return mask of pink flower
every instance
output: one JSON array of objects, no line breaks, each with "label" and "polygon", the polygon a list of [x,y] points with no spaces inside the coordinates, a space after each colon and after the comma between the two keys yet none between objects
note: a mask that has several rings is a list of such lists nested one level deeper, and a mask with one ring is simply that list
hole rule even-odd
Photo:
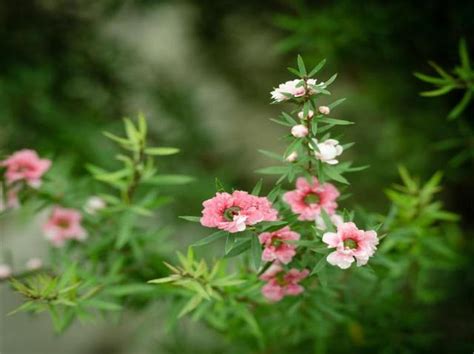
[{"label": "pink flower", "polygon": [[26,262],[26,268],[31,271],[40,269],[43,265],[42,259],[35,257],[30,259]]},{"label": "pink flower", "polygon": [[336,199],[340,195],[339,192],[334,185],[327,183],[321,185],[318,180],[314,177],[311,185],[305,178],[301,177],[296,180],[296,190],[287,192],[283,196],[284,201],[289,204],[293,212],[299,215],[298,220],[315,220],[320,213],[322,208],[330,215],[334,214],[337,207]]},{"label": "pink flower", "polygon": [[74,209],[70,209],[59,207],[55,207],[48,221],[43,225],[43,229],[45,236],[54,246],[59,247],[63,246],[66,240],[71,239],[75,239],[79,241],[84,241],[87,237],[87,232],[81,225],[82,216],[80,212]]},{"label": "pink flower", "polygon": [[16,152],[6,159],[0,162],[0,167],[6,167],[6,171],[5,176],[8,183],[11,184],[17,181],[24,181],[32,187],[37,188],[41,185],[41,178],[45,172],[51,167],[51,161],[46,159],[40,159],[35,151],[26,149]]},{"label": "pink flower", "polygon": [[308,135],[308,131],[309,132],[307,127],[301,124],[292,126],[291,133],[293,136],[298,138],[302,138]]},{"label": "pink flower", "polygon": [[285,295],[294,296],[298,295],[304,291],[304,288],[298,283],[309,275],[309,271],[306,269],[300,271],[294,268],[285,273],[281,265],[276,262],[271,265],[266,272],[261,275],[260,279],[268,282],[262,288],[262,294],[269,300],[273,302],[280,301]]},{"label": "pink flower", "polygon": [[351,222],[348,222],[338,225],[336,233],[328,232],[323,235],[323,242],[328,244],[328,248],[336,248],[336,250],[328,255],[327,260],[329,264],[345,269],[349,268],[356,258],[358,267],[366,264],[368,260],[374,253],[379,242],[375,231],[369,231],[359,230],[355,224]]},{"label": "pink flower", "polygon": [[252,225],[264,221],[276,221],[278,212],[272,208],[271,202],[265,197],[258,197],[250,194],[244,191],[235,191],[231,194],[227,193],[217,193],[215,197],[203,202],[204,208],[202,212],[203,215],[200,220],[202,225],[208,227],[215,227],[232,233],[244,231],[247,225]]},{"label": "pink flower", "polygon": [[[306,93],[303,83],[303,80],[299,79],[288,81],[279,85],[279,87],[274,89],[271,93],[272,99],[277,102],[281,102],[290,99],[294,97],[300,97],[305,95]],[[310,94],[314,94],[314,90],[312,87],[316,85],[316,79],[309,79],[306,81],[309,88],[308,90]]]},{"label": "pink flower", "polygon": [[265,232],[259,235],[259,240],[262,245],[264,245],[264,249],[262,255],[262,260],[267,262],[276,260],[282,262],[280,263],[288,264],[292,259],[296,253],[296,245],[288,243],[284,241],[291,240],[299,240],[301,235],[295,232],[291,231],[289,227],[285,227],[273,232]]},{"label": "pink flower", "polygon": [[321,114],[328,115],[330,112],[330,108],[326,106],[320,106],[318,109],[318,110]]},{"label": "pink flower", "polygon": [[4,279],[9,278],[12,274],[12,270],[10,266],[6,264],[0,264],[0,279]]}]

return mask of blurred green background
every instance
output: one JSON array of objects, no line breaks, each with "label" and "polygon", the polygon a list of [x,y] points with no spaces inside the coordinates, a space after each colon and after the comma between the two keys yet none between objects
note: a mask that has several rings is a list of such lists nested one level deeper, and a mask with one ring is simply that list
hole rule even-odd
[{"label": "blurred green background", "polygon": [[[42,154],[67,163],[76,179],[87,174],[83,164],[90,162],[105,166],[113,165],[113,145],[103,139],[102,131],[120,131],[123,116],[135,116],[140,110],[148,117],[153,140],[160,145],[179,146],[183,153],[162,162],[163,171],[197,176],[193,188],[173,188],[177,200],[163,218],[180,230],[179,240],[186,244],[202,235],[202,230],[183,225],[175,215],[199,215],[202,201],[214,192],[214,177],[218,177],[228,186],[249,190],[259,178],[253,170],[272,164],[257,149],[284,152],[284,143],[278,138],[287,132],[268,120],[279,113],[280,108],[269,104],[271,88],[291,78],[284,68],[293,64],[297,53],[302,54],[309,67],[327,57],[328,63],[321,75],[323,81],[338,71],[339,77],[332,90],[336,97],[348,97],[335,118],[354,120],[357,124],[346,130],[344,140],[357,143],[345,156],[360,165],[370,164],[371,169],[351,176],[353,197],[344,202],[346,207],[361,206],[371,212],[387,213],[388,203],[384,190],[397,180],[397,164],[406,165],[411,172],[424,178],[441,169],[445,174],[443,197],[448,209],[462,215],[466,255],[473,256],[474,199],[472,154],[459,154],[473,149],[474,105],[470,105],[459,120],[449,123],[445,117],[463,94],[458,91],[434,100],[421,97],[417,94],[428,87],[412,75],[413,71],[429,72],[428,59],[450,68],[458,62],[457,43],[464,35],[474,57],[474,2],[461,1],[448,4],[444,1],[395,2],[315,1],[204,1],[28,0],[0,2],[0,152],[7,153],[24,147],[35,148]],[[60,339],[54,339],[47,327],[24,317],[4,319],[15,300],[3,300],[0,351],[7,353],[103,353],[139,352],[121,345],[116,337],[129,331],[119,327],[95,329],[76,327]],[[460,341],[473,344],[474,286],[472,268],[466,267],[457,272],[451,282],[448,297],[433,310],[436,315],[435,327],[448,349]],[[212,333],[201,335],[154,350],[159,352],[196,352],[212,340]],[[453,149],[439,150],[437,142],[462,137],[464,141]],[[161,327],[154,313],[146,325]],[[2,247],[9,246],[9,239],[2,239]],[[159,337],[160,327],[153,334]]]}]

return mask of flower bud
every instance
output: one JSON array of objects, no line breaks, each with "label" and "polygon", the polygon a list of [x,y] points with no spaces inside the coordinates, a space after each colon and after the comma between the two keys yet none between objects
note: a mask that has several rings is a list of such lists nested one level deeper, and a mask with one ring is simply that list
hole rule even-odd
[{"label": "flower bud", "polygon": [[291,132],[292,135],[297,138],[302,138],[308,135],[308,128],[305,126],[301,124],[300,125],[296,125],[292,127]]},{"label": "flower bud", "polygon": [[297,152],[295,151],[293,151],[293,152],[289,154],[286,158],[286,161],[291,162],[297,161],[296,160],[298,156]]},{"label": "flower bud", "polygon": [[320,106],[318,109],[321,114],[328,115],[330,112],[330,108],[326,106]]},{"label": "flower bud", "polygon": [[26,264],[26,268],[33,271],[34,270],[40,269],[43,265],[43,263],[41,259],[36,257],[29,259]]},{"label": "flower bud", "polygon": [[[314,111],[310,110],[309,109],[306,119],[311,119],[314,115]],[[298,117],[301,119],[305,119],[304,115],[304,111],[300,111],[298,114]]]},{"label": "flower bud", "polygon": [[87,213],[92,215],[96,214],[96,212],[106,207],[106,203],[102,198],[95,196],[91,196],[86,202],[84,209]]},{"label": "flower bud", "polygon": [[0,264],[0,279],[5,279],[11,276],[12,274],[12,270],[10,266],[6,264]]}]

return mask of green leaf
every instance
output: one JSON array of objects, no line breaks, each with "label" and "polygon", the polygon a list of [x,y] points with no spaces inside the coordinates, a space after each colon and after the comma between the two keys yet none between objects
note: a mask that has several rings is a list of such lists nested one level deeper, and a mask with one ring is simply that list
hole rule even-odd
[{"label": "green leaf", "polygon": [[155,284],[160,284],[172,282],[177,280],[177,277],[175,276],[169,276],[167,277],[159,278],[151,280],[150,280],[146,283]]},{"label": "green leaf", "polygon": [[224,248],[225,254],[226,254],[231,250],[234,245],[235,240],[234,236],[229,233],[226,238],[225,246]]},{"label": "green leaf", "polygon": [[338,74],[337,73],[333,75],[325,82],[324,83],[324,87],[326,87],[330,85],[334,82],[337,77]]},{"label": "green leaf", "polygon": [[317,263],[311,272],[311,275],[318,273],[320,273],[327,264],[327,262],[326,257],[322,257]]},{"label": "green leaf", "polygon": [[149,155],[157,155],[161,156],[172,155],[177,153],[181,150],[180,149],[172,147],[151,147],[145,149],[145,153]]},{"label": "green leaf", "polygon": [[226,231],[220,230],[192,244],[191,246],[196,247],[202,246],[223,238],[227,233]]},{"label": "green leaf", "polygon": [[178,318],[180,318],[192,311],[202,302],[203,298],[198,294],[196,294],[189,300],[181,310],[178,315]]},{"label": "green leaf", "polygon": [[322,117],[317,119],[319,120],[317,121],[324,123],[335,125],[350,125],[355,123],[350,121],[337,119],[326,117]]},{"label": "green leaf", "polygon": [[252,190],[251,194],[253,195],[258,196],[261,191],[263,182],[263,179],[260,179],[256,184]]},{"label": "green leaf", "polygon": [[470,65],[470,61],[468,52],[466,42],[464,38],[462,38],[459,42],[459,55],[461,60],[461,64],[464,69],[468,71],[470,71],[471,70]]},{"label": "green leaf", "polygon": [[289,123],[284,121],[271,118],[270,117],[270,121],[272,121],[280,125],[282,125],[288,127],[292,127],[294,124]]},{"label": "green leaf", "polygon": [[461,100],[450,112],[448,116],[448,120],[453,120],[457,118],[465,109],[467,105],[468,105],[472,98],[472,91],[467,89]]},{"label": "green leaf", "polygon": [[253,264],[256,270],[258,271],[260,267],[262,254],[262,247],[257,236],[255,234],[251,239],[251,252]]},{"label": "green leaf", "polygon": [[215,181],[216,192],[225,192],[225,189],[223,184],[216,176]]},{"label": "green leaf", "polygon": [[145,117],[143,113],[141,111],[138,115],[138,129],[143,138],[144,137],[147,135],[147,122]]},{"label": "green leaf", "polygon": [[234,257],[244,252],[250,248],[251,246],[251,240],[246,240],[234,244],[234,246],[230,251],[225,254],[224,258],[227,258]]},{"label": "green leaf", "polygon": [[293,119],[294,118],[285,112],[282,112],[283,119],[284,118],[285,118],[289,124],[294,125],[298,124],[298,122],[297,121]]},{"label": "green leaf", "polygon": [[263,150],[260,149],[259,152],[268,157],[279,161],[282,162],[284,161],[283,157],[280,155],[269,151]]},{"label": "green leaf", "polygon": [[166,185],[180,185],[187,184],[194,181],[194,178],[190,176],[184,175],[174,175],[171,174],[167,175],[156,175],[143,181],[144,184],[159,185],[159,186]]},{"label": "green leaf", "polygon": [[120,137],[108,132],[103,132],[104,136],[124,146],[125,146],[129,147],[133,145],[133,143],[126,139]]},{"label": "green leaf", "polygon": [[288,225],[288,221],[271,221],[267,222],[262,222],[260,225],[262,226],[261,230],[262,232],[264,231],[269,232],[277,230],[287,225]]},{"label": "green leaf", "polygon": [[270,166],[272,167],[268,167],[256,170],[257,173],[263,174],[267,174],[271,175],[275,174],[277,175],[284,174],[288,172],[288,166]]},{"label": "green leaf", "polygon": [[118,304],[113,302],[96,299],[90,299],[84,304],[88,307],[92,307],[100,310],[111,311],[117,311],[122,310],[122,306]]},{"label": "green leaf", "polygon": [[297,60],[298,68],[301,75],[302,76],[306,76],[307,74],[307,73],[304,62],[301,56],[302,55],[298,55]]},{"label": "green leaf", "polygon": [[345,98],[341,98],[330,104],[328,106],[331,110],[336,107],[342,103],[347,99]]},{"label": "green leaf", "polygon": [[116,249],[121,249],[124,245],[128,243],[129,239],[132,235],[131,233],[136,217],[136,215],[132,213],[125,213],[121,219],[120,222],[121,220],[120,226],[119,224],[118,234],[115,245]]},{"label": "green leaf", "polygon": [[137,143],[140,141],[140,134],[133,124],[129,119],[125,118],[124,121],[126,134],[130,141]]},{"label": "green leaf", "polygon": [[455,86],[449,85],[447,85],[435,90],[429,91],[425,91],[420,93],[421,96],[428,97],[433,97],[442,95],[446,94],[455,88]]},{"label": "green leaf", "polygon": [[201,217],[197,216],[179,216],[180,219],[181,217],[181,219],[193,222],[198,222],[199,224]]},{"label": "green leaf", "polygon": [[10,316],[19,312],[27,312],[36,308],[36,304],[33,301],[29,301],[24,303],[23,304],[7,314],[7,316]]},{"label": "green leaf", "polygon": [[323,219],[325,225],[328,232],[334,232],[335,230],[335,228],[329,216],[324,208],[321,208],[321,216]]},{"label": "green leaf", "polygon": [[444,85],[450,82],[450,81],[444,78],[440,78],[426,75],[418,72],[416,72],[412,74],[422,81],[430,83],[437,85]]},{"label": "green leaf", "polygon": [[298,70],[295,69],[291,67],[287,67],[287,70],[293,74],[301,78],[303,77]]},{"label": "green leaf", "polygon": [[324,168],[324,174],[331,179],[345,184],[349,184],[349,182],[334,168],[328,167],[330,168]]},{"label": "green leaf", "polygon": [[450,75],[444,70],[434,62],[430,61],[427,63],[434,68],[438,73],[439,74],[443,77],[449,80],[450,81],[454,81],[454,78]]},{"label": "green leaf", "polygon": [[326,59],[323,59],[312,69],[308,76],[311,77],[313,76],[323,68],[326,62]]}]

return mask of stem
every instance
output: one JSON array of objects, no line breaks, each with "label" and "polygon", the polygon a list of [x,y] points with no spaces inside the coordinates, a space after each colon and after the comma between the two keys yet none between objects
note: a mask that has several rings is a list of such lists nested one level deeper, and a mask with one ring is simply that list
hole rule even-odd
[{"label": "stem", "polygon": [[139,148],[138,155],[135,159],[134,164],[134,170],[131,182],[125,194],[124,199],[127,204],[131,204],[134,195],[142,177],[142,165],[144,161],[145,155],[144,151],[145,149],[145,145],[143,140],[141,140]]},{"label": "stem", "polygon": [[[302,118],[307,118],[304,120],[305,125],[308,130],[308,134],[307,136],[308,142],[306,150],[306,152],[309,158],[308,163],[307,170],[310,175],[313,175],[313,167],[312,160],[313,152],[310,146],[313,137],[312,135],[311,122],[309,118],[309,116],[305,117]],[[308,94],[308,90],[307,79],[305,76],[303,79],[303,86],[305,90],[305,94],[303,97],[302,110],[304,113],[304,109],[306,102],[310,101],[310,95]]]}]

